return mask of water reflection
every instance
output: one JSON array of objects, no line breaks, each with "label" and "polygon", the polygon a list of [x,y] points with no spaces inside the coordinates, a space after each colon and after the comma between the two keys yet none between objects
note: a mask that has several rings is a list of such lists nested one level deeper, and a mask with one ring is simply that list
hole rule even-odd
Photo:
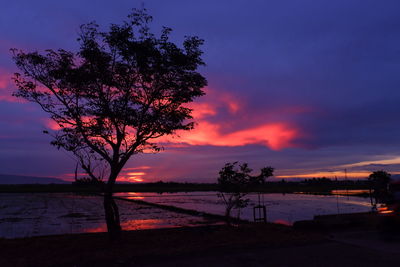
[{"label": "water reflection", "polygon": [[[156,219],[132,219],[134,220],[130,220],[122,222],[121,225],[122,229],[126,231],[133,230],[158,229],[156,228],[170,228],[178,226],[169,224],[166,220]],[[104,223],[100,224],[102,225],[92,228],[87,228],[82,230],[87,233],[100,232],[106,232],[107,230],[107,225]]]},{"label": "water reflection", "polygon": [[[262,194],[260,199],[262,203],[258,203],[258,194],[249,194],[250,203],[248,207],[234,213],[235,214],[240,213],[242,219],[253,220],[253,206],[260,204],[265,205],[267,209],[267,220],[270,222],[283,222],[290,225],[299,220],[311,220],[316,215],[323,215],[345,213],[366,212],[371,210],[371,205],[368,198],[364,198],[351,196],[329,195],[293,194]],[[163,193],[162,195],[153,193],[138,193],[134,196],[142,196],[144,201],[159,204],[168,205],[205,212],[222,215],[224,214],[224,204],[217,196],[217,192],[197,192],[181,193]],[[131,198],[129,194],[119,192],[118,197]]]},{"label": "water reflection", "polygon": [[273,222],[273,223],[282,224],[288,226],[292,225],[291,224],[291,223],[285,220],[276,220],[274,221]]},{"label": "water reflection", "polygon": [[367,189],[360,189],[358,190],[333,190],[332,189],[331,194],[336,195],[355,195],[368,194],[371,192]]},{"label": "water reflection", "polygon": [[[97,196],[79,195],[70,193],[28,194],[0,194],[0,238],[14,238],[46,235],[65,234],[88,232],[102,232],[106,231],[102,198]],[[125,201],[117,200],[119,206],[121,217],[121,221],[123,230],[130,230],[187,226],[210,223],[206,219],[179,213],[164,210],[148,206]],[[130,196],[137,194],[126,194]]]},{"label": "water reflection", "polygon": [[389,208],[387,205],[381,205],[381,206],[377,208],[378,213],[383,214],[387,214],[394,213],[394,210]]},{"label": "water reflection", "polygon": [[123,194],[128,194],[128,197],[126,198],[133,199],[143,199],[145,198],[141,195],[139,194],[141,193],[132,192],[128,192]]},{"label": "water reflection", "polygon": [[[79,195],[70,193],[32,194],[0,194],[0,237],[9,238],[57,234],[65,234],[87,232],[106,231],[102,201],[101,197],[95,196]],[[267,209],[267,221],[276,222],[289,225],[298,220],[305,220],[312,219],[316,215],[359,212],[370,211],[371,206],[368,198],[336,196],[287,194],[264,194],[260,199]],[[186,226],[211,223],[202,217],[196,217],[121,200],[118,203],[120,209],[122,226],[124,230],[129,230]],[[128,192],[116,194],[117,196],[134,199],[139,199],[157,204],[170,205],[205,212],[224,215],[224,204],[217,196],[217,192],[165,193],[161,194]],[[236,211],[232,214],[240,212],[241,218],[253,220],[253,207],[258,204],[258,194],[249,194],[250,203],[248,208]],[[382,210],[382,214],[390,212]]]}]

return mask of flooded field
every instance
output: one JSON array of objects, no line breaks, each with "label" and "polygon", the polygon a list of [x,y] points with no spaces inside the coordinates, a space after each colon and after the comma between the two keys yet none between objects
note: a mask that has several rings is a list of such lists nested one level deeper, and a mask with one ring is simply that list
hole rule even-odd
[{"label": "flooded field", "polygon": [[[97,196],[86,196],[66,193],[64,194],[57,193],[45,194],[40,193],[28,194],[0,194],[0,237],[5,238],[11,238],[35,236],[91,232],[102,232],[106,231],[106,227],[104,217],[102,198]],[[156,208],[120,200],[116,200],[120,210],[122,229],[128,230],[189,226],[212,223],[201,217],[197,217],[163,210]]]},{"label": "flooded field", "polygon": [[[316,215],[320,215],[344,213],[366,212],[371,210],[370,199],[350,196],[328,195],[292,194],[262,194],[260,197],[260,204],[264,204],[266,207],[268,221],[292,225],[295,221],[304,220],[311,220]],[[217,197],[217,192],[201,192],[179,193],[165,193],[161,194],[153,193],[131,193],[119,193],[115,196],[131,199],[138,199],[154,203],[168,205],[216,214],[223,215],[225,206],[221,198]],[[246,197],[250,199],[249,206],[239,211],[233,211],[232,215],[236,215],[240,212],[241,219],[253,220],[253,207],[259,204],[258,198],[258,194],[250,194]]]},{"label": "flooded field", "polygon": [[[0,194],[0,237],[6,238],[27,237],[32,236],[106,231],[102,201],[102,197],[96,196],[81,195],[70,193],[38,193],[30,194]],[[268,221],[291,225],[295,221],[312,219],[316,215],[344,213],[365,212],[371,210],[369,199],[349,196],[327,195],[285,194],[265,194],[260,196],[260,203],[266,206]],[[201,217],[193,216],[165,210],[122,200],[117,200],[121,215],[122,229],[127,230],[188,226],[216,223]],[[165,193],[161,194],[153,193],[119,193],[115,196],[130,199],[138,199],[153,203],[179,207],[203,212],[224,215],[224,204],[215,192]],[[253,207],[259,204],[257,194],[249,194],[250,202],[248,207],[239,211],[234,210],[231,216],[236,216],[240,211],[241,218],[253,221]]]}]

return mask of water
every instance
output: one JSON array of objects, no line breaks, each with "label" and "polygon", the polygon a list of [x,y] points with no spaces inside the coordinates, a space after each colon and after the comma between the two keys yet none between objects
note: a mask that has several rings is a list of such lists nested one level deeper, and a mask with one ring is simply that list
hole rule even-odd
[{"label": "water", "polygon": [[[311,220],[316,215],[340,214],[345,213],[366,212],[371,210],[370,202],[368,198],[355,197],[351,196],[327,195],[293,194],[261,194],[261,204],[265,204],[266,208],[268,221],[290,225],[299,220]],[[223,200],[217,196],[217,192],[200,192],[178,193],[165,193],[161,194],[151,193],[136,193],[131,192],[127,193],[118,193],[117,196],[129,199],[138,199],[159,204],[168,205],[210,213],[224,215],[225,207]],[[253,207],[259,204],[258,199],[258,194],[250,194],[245,197],[250,199],[249,206],[239,211],[238,210],[231,212],[234,217],[240,212],[241,219],[253,220]]]},{"label": "water", "polygon": [[[90,232],[106,232],[102,197],[97,196],[80,195],[71,193],[36,193],[32,194],[22,193],[20,194],[0,194],[0,237],[9,238]],[[350,196],[332,196],[297,194],[264,194],[261,198],[261,204],[265,204],[267,212],[267,221],[289,224],[299,220],[310,220],[316,215],[344,213],[365,212],[371,209],[369,199]],[[116,200],[120,210],[122,229],[130,230],[190,226],[216,223],[201,217],[188,215],[121,200]],[[223,215],[225,207],[222,200],[217,196],[217,192],[192,192],[190,193],[118,193],[117,196],[129,199],[138,199],[159,204],[168,205],[210,213]],[[240,214],[243,219],[253,220],[253,207],[258,204],[258,195],[252,194],[247,196],[251,200],[247,208],[240,210]],[[231,215],[236,216],[239,211],[235,209]]]},{"label": "water", "polygon": [[[40,193],[28,194],[0,194],[0,237],[5,238],[11,238],[63,234],[91,232],[106,232],[106,226],[104,217],[103,202],[102,198],[98,196],[79,195],[70,193],[54,193],[44,194]],[[212,223],[204,218],[200,217],[177,213],[125,201],[116,201],[119,207],[121,219],[121,225],[124,230],[131,230],[174,227],[189,226]]]},{"label": "water", "polygon": [[369,195],[370,194],[370,190],[368,189],[348,190],[344,189],[345,190],[333,190],[332,189],[331,194],[337,195],[352,195],[365,194]]}]

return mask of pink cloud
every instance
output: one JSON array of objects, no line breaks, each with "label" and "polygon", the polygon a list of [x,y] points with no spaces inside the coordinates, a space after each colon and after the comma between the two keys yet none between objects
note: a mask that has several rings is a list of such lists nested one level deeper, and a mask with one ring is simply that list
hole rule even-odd
[{"label": "pink cloud", "polygon": [[136,170],[134,171],[139,170],[147,170],[152,168],[150,166],[146,166],[146,165],[144,166],[132,167],[124,168],[123,171],[129,171]]},{"label": "pink cloud", "polygon": [[56,131],[61,130],[59,129],[63,129],[53,120],[48,118],[45,118],[44,120],[43,118],[43,122],[46,128]]},{"label": "pink cloud", "polygon": [[12,94],[15,89],[11,79],[12,74],[8,72],[3,69],[0,69],[0,101],[15,102],[21,102],[23,101],[13,96],[12,95]]},{"label": "pink cloud", "polygon": [[221,125],[216,124],[205,121],[201,121],[193,131],[179,133],[177,137],[166,137],[160,140],[160,142],[171,143],[182,143],[190,145],[201,145],[224,146],[230,147],[235,146],[242,146],[254,144],[264,145],[274,150],[278,150],[291,147],[294,147],[293,140],[301,135],[300,131],[294,126],[284,122],[276,123],[268,123],[245,129],[229,132],[231,133],[223,133]]},{"label": "pink cloud", "polygon": [[13,74],[11,72],[4,69],[0,68],[0,101],[12,102],[17,103],[26,103],[27,101],[21,98],[18,98],[12,95],[17,89],[12,80],[12,78]]},{"label": "pink cloud", "polygon": [[145,166],[132,167],[124,168],[121,172],[118,178],[118,181],[123,182],[135,182],[133,183],[141,182],[145,182],[146,178],[146,177],[151,170],[152,168],[149,166],[143,165]]},{"label": "pink cloud", "polygon": [[263,145],[273,150],[278,150],[296,146],[293,141],[303,135],[300,129],[294,123],[280,119],[276,120],[274,117],[278,118],[283,114],[295,114],[307,112],[310,110],[304,107],[283,107],[278,110],[269,110],[252,114],[246,107],[246,103],[243,98],[221,90],[215,90],[209,87],[205,89],[207,94],[198,102],[192,103],[189,107],[193,109],[193,116],[197,124],[196,125],[194,131],[178,132],[176,136],[168,136],[158,139],[159,142],[172,146],[192,145],[199,146],[203,145],[220,146],[225,146],[229,147],[250,145],[254,144]]},{"label": "pink cloud", "polygon": [[207,94],[197,101],[189,104],[188,107],[193,109],[192,115],[196,119],[202,119],[206,117],[216,116],[220,111],[226,111],[231,114],[237,113],[242,107],[241,102],[239,97],[230,93],[225,92],[221,90],[216,90],[209,87],[203,89]]},{"label": "pink cloud", "polygon": [[189,106],[192,110],[193,108],[192,115],[195,119],[200,119],[204,118],[208,116],[213,116],[217,114],[217,110],[215,106],[209,103],[193,103]]},{"label": "pink cloud", "polygon": [[216,97],[218,97],[220,101],[226,105],[227,106],[230,113],[237,113],[242,107],[241,103],[238,97],[232,94],[230,94],[225,92],[221,92],[217,93],[213,92],[210,94],[216,94]]}]

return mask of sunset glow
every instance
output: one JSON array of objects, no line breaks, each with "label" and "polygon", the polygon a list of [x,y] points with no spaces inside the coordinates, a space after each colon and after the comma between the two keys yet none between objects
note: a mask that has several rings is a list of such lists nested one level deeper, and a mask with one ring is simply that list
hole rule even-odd
[{"label": "sunset glow", "polygon": [[[163,227],[165,223],[163,220],[159,219],[138,219],[136,220],[130,220],[122,222],[121,221],[121,226],[123,230],[127,231],[136,230],[140,230],[160,228],[162,225]],[[107,231],[107,227],[105,223],[101,224],[103,225],[93,228],[84,229],[84,232],[88,233],[105,232]]]},{"label": "sunset glow", "polygon": [[343,168],[347,168],[365,166],[372,165],[374,164],[381,165],[400,164],[400,157],[390,157],[392,158],[374,160],[368,161],[364,161],[350,164],[342,165]]},{"label": "sunset glow", "polygon": [[272,123],[227,133],[223,133],[222,126],[208,122],[203,121],[192,131],[189,132],[179,133],[179,137],[161,139],[162,142],[179,143],[184,143],[190,145],[195,145],[199,146],[203,145],[222,146],[232,147],[233,146],[242,146],[256,144],[266,146],[274,150],[278,150],[295,146],[292,142],[299,134],[299,130],[289,124],[283,123]]},{"label": "sunset glow", "polygon": [[126,197],[129,199],[144,199],[144,195],[143,197],[141,193],[133,192],[127,192],[122,194],[126,194],[130,197]]},{"label": "sunset glow", "polygon": [[43,119],[45,126],[45,127],[54,131],[57,131],[62,129],[62,127],[60,127],[58,123],[57,124],[54,120],[50,119],[46,119],[48,118],[44,119]]},{"label": "sunset glow", "polygon": [[145,175],[145,172],[130,172],[128,173],[127,174],[127,175],[134,176],[141,176]]},{"label": "sunset glow", "polygon": [[[175,181],[214,182],[219,169],[227,162],[247,162],[256,169],[267,164],[275,167],[277,177],[290,178],[331,177],[344,177],[344,169],[348,170],[347,177],[365,178],[374,170],[383,169],[394,175],[400,172],[399,118],[400,107],[397,103],[399,82],[396,66],[399,42],[397,26],[399,4],[395,1],[383,5],[375,1],[365,3],[326,1],[317,5],[305,5],[295,1],[290,2],[292,7],[278,1],[273,6],[262,0],[249,6],[240,1],[222,1],[212,2],[205,0],[194,3],[174,1],[148,1],[146,7],[155,20],[150,25],[151,31],[159,35],[160,25],[171,26],[175,42],[184,36],[197,36],[205,41],[201,48],[204,64],[198,72],[209,81],[204,89],[205,95],[183,105],[191,110],[195,129],[148,141],[157,143],[165,149],[157,153],[149,148],[132,157],[120,174],[120,182]],[[118,24],[126,18],[127,12],[138,5],[123,1],[117,5],[103,1],[93,9],[93,2],[82,4],[76,0],[52,3],[22,0],[23,5],[10,1],[3,15],[4,25],[9,25],[0,29],[0,160],[2,164],[2,173],[7,174],[58,177],[70,180],[76,163],[68,153],[60,153],[54,146],[50,146],[51,136],[42,134],[43,130],[56,131],[62,129],[39,106],[11,95],[18,90],[11,77],[19,71],[12,57],[11,48],[27,52],[64,49],[76,53],[79,46],[76,42],[79,26],[90,21],[96,21],[104,31],[111,22]],[[135,129],[128,127],[128,142],[134,142]],[[248,20],[238,19],[238,14],[252,18]],[[37,82],[37,89],[42,92],[46,89]],[[176,42],[177,46],[182,48],[182,42]],[[18,14],[23,14],[23,24]],[[100,137],[88,137],[93,140]]]},{"label": "sunset glow", "polygon": [[139,167],[134,167],[124,168],[123,171],[139,170],[144,170],[151,169],[151,166],[137,166]]},{"label": "sunset glow", "polygon": [[[344,179],[346,175],[344,171],[319,172],[316,172],[304,174],[284,175],[279,175],[275,177],[278,178],[313,178],[324,177],[332,179],[338,178],[336,179]],[[348,172],[347,174],[347,178],[351,179],[360,178],[366,178],[372,173],[369,171],[359,171],[357,172]],[[400,174],[400,172],[391,172],[394,174]]]},{"label": "sunset glow", "polygon": [[193,103],[190,105],[189,106],[192,110],[193,108],[192,115],[195,119],[201,119],[208,116],[212,116],[217,114],[216,106],[215,108],[213,105],[206,103]]},{"label": "sunset glow", "polygon": [[[258,124],[244,128],[240,127],[240,122],[236,117],[237,115],[250,116],[244,107],[247,103],[233,95],[223,91],[219,91],[210,88],[206,88],[207,95],[204,98],[207,102],[192,103],[189,107],[193,109],[193,117],[198,120],[194,130],[186,132],[177,132],[177,136],[168,136],[157,139],[161,143],[168,143],[183,144],[197,146],[222,146],[231,147],[251,145],[260,145],[265,146],[273,150],[279,150],[295,146],[293,141],[302,135],[298,127],[289,122],[262,122]],[[214,120],[219,120],[219,116],[222,116],[224,111],[229,113],[232,121],[237,121],[237,124],[233,124],[222,121],[218,123]],[[261,114],[251,118],[252,120],[263,121]],[[303,110],[293,109],[288,108],[287,110],[298,112],[303,112]]]}]

